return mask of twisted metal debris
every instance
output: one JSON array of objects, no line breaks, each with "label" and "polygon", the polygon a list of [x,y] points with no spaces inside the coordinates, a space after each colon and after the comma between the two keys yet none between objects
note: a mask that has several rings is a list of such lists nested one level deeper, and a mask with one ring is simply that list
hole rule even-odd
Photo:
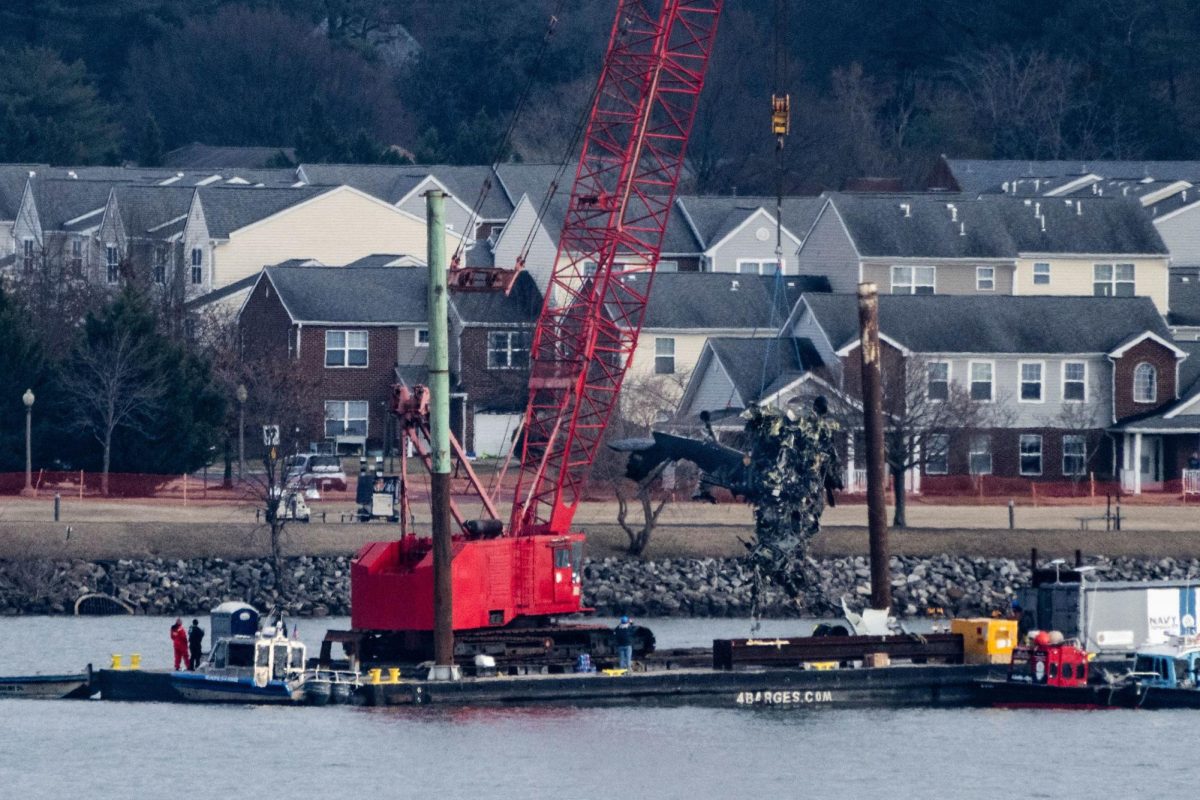
[{"label": "twisted metal debris", "polygon": [[752,614],[757,617],[759,602],[768,581],[780,587],[794,600],[802,595],[806,587],[818,583],[814,564],[808,556],[809,542],[820,531],[820,518],[826,503],[834,504],[833,490],[841,488],[839,459],[835,446],[835,435],[840,426],[825,415],[827,408],[824,398],[817,397],[812,413],[798,413],[794,410],[752,407],[743,414],[750,446],[748,467],[750,490],[747,494],[755,503],[755,538],[746,544],[746,559],[753,569]]}]

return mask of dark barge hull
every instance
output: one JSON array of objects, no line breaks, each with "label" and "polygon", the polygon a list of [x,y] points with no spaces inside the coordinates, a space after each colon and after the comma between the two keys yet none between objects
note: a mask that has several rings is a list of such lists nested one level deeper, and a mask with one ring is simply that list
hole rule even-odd
[{"label": "dark barge hull", "polygon": [[1175,689],[1140,686],[1135,684],[1109,686],[1100,684],[1077,687],[1059,687],[994,680],[979,681],[977,695],[979,704],[1007,708],[1090,709],[1139,709],[1154,710],[1177,709],[1200,709],[1200,691],[1193,689]]},{"label": "dark barge hull", "polygon": [[602,675],[549,675],[466,679],[455,682],[407,681],[391,684],[366,685],[359,690],[360,701],[368,705],[436,705],[459,706],[552,704],[567,705],[621,705],[638,704],[792,708],[847,707],[962,706],[974,703],[978,684],[996,668],[987,665],[971,666],[951,665],[828,670],[770,669],[731,672],[702,669],[671,670],[614,676]]}]

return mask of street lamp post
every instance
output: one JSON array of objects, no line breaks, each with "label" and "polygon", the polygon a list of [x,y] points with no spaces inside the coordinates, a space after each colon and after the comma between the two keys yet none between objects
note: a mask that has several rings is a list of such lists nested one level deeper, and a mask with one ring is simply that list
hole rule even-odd
[{"label": "street lamp post", "polygon": [[26,409],[26,428],[25,432],[26,456],[25,485],[21,492],[22,496],[35,496],[36,492],[32,484],[31,434],[31,424],[32,408],[35,401],[35,396],[31,389],[27,389],[22,396],[22,401]]},{"label": "street lamp post", "polygon": [[244,431],[245,427],[244,416],[244,409],[245,403],[248,397],[248,393],[244,384],[238,384],[236,391],[236,396],[239,406],[238,458],[238,479],[240,484],[243,480],[244,464]]}]

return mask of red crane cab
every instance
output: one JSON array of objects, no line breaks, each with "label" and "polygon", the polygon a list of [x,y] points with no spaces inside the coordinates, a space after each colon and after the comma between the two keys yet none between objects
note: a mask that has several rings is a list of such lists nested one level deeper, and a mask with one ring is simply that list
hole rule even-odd
[{"label": "red crane cab", "polygon": [[1089,666],[1088,654],[1075,643],[1063,640],[1061,633],[1040,631],[1034,635],[1032,645],[1015,647],[1010,665],[1008,680],[1014,682],[1063,687],[1085,686],[1088,680]]}]

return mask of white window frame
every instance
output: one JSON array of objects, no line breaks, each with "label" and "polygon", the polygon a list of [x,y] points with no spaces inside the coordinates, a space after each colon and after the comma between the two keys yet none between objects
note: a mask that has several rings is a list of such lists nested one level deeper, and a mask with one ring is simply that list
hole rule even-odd
[{"label": "white window frame", "polygon": [[[988,475],[993,474],[994,464],[991,436],[987,434],[977,434],[970,437],[968,448],[968,472],[972,475]],[[975,470],[975,459],[977,457],[987,456],[987,470]]]},{"label": "white window frame", "polygon": [[[676,337],[655,337],[654,374],[659,375],[666,375],[675,374],[676,368]],[[668,358],[669,360],[669,368],[665,368]],[[669,353],[665,351],[669,349]]]},{"label": "white window frame", "polygon": [[[1032,285],[1036,286],[1045,285],[1047,286],[1051,284],[1052,265],[1048,262],[1034,262],[1032,270]],[[1044,267],[1043,271],[1039,272],[1039,267]],[[1044,280],[1039,280],[1040,277]]]},{"label": "white window frame", "polygon": [[[336,438],[340,436],[360,436],[367,437],[369,433],[369,423],[370,405],[368,400],[325,400],[324,405],[325,410],[324,425],[324,431],[326,438]],[[360,433],[348,430],[348,425],[353,421],[362,420],[362,432]],[[330,433],[329,425],[330,421],[337,421],[341,423],[341,432]],[[362,416],[350,413],[353,405],[361,408]],[[340,411],[337,416],[331,416],[331,411],[340,405]]]},{"label": "white window frame", "polygon": [[[1072,360],[1062,361],[1061,370],[1061,400],[1065,403],[1086,403],[1088,399],[1088,390],[1087,386],[1088,382],[1089,367],[1087,361]],[[1067,373],[1067,366],[1074,364],[1083,365],[1083,377],[1081,381],[1077,380],[1069,381],[1072,383],[1082,383],[1083,389],[1083,397],[1078,399],[1076,398],[1068,398],[1066,390],[1068,382]]]},{"label": "white window frame", "polygon": [[[925,437],[926,449],[924,470],[926,475],[945,475],[949,473],[950,439],[949,433],[931,433]],[[935,440],[941,442],[940,449],[940,461],[936,462],[932,461],[939,446],[934,444]],[[940,469],[930,467],[935,463],[940,465]]]},{"label": "white window frame", "polygon": [[[1040,404],[1045,402],[1046,394],[1046,361],[1028,360],[1020,360],[1018,364],[1018,379],[1017,394],[1019,403],[1034,404]],[[1026,366],[1037,366],[1039,370],[1039,376],[1037,381],[1038,389],[1038,399],[1028,399],[1024,397],[1024,386],[1027,382],[1024,375],[1024,368]]]},{"label": "white window frame", "polygon": [[191,249],[190,262],[190,276],[192,285],[199,285],[203,283],[203,248],[195,247]]},{"label": "white window frame", "polygon": [[[988,360],[973,360],[968,362],[968,390],[972,401],[977,402],[994,402],[995,398],[995,362]],[[980,399],[975,397],[974,386],[976,382],[974,375],[976,365],[987,365],[989,368],[989,379],[987,382],[989,386],[989,393],[987,399]]]},{"label": "white window frame", "polygon": [[[1120,297],[1130,297],[1136,295],[1136,264],[1123,262],[1121,263],[1097,263],[1093,265],[1093,296]],[[1130,278],[1118,278],[1118,271],[1122,268],[1128,268],[1131,274]],[[1109,278],[1102,278],[1098,275],[1101,269],[1109,270]],[[1120,288],[1127,284],[1129,288],[1127,294],[1122,294]]]},{"label": "white window frame", "polygon": [[70,266],[73,272],[78,275],[82,273],[84,262],[84,254],[83,239],[79,237],[72,237],[70,244],[71,249]]},{"label": "white window frame", "polygon": [[[419,328],[414,330],[414,347],[419,348],[425,348],[429,346],[429,328]],[[422,341],[422,334],[424,334],[424,341]]]},{"label": "white window frame", "polygon": [[[949,399],[950,387],[952,380],[952,362],[948,360],[929,360],[926,365],[926,395],[930,402],[942,402]],[[946,369],[945,383],[946,387],[946,394],[945,398],[940,398],[934,397],[932,390],[933,381],[929,370],[936,365],[944,365]]]},{"label": "white window frame", "polygon": [[[996,268],[993,266],[976,266],[976,291],[983,292],[990,292],[995,291],[996,286]],[[989,273],[986,277],[985,278],[985,273]],[[985,283],[990,285],[984,285]]]},{"label": "white window frame", "polygon": [[[325,331],[325,350],[324,365],[326,369],[364,369],[369,367],[369,332],[361,329],[330,329]],[[360,364],[350,364],[351,353],[362,351],[364,363]],[[341,353],[341,363],[329,363],[330,353]],[[331,337],[339,334],[342,336],[342,345],[335,345],[331,343]],[[361,337],[362,346],[352,346],[351,341],[352,334],[356,338]]]},{"label": "white window frame", "polygon": [[33,273],[35,262],[35,240],[31,238],[24,238],[22,241],[22,252],[23,270],[27,273]]},{"label": "white window frame", "polygon": [[[527,368],[529,363],[531,342],[529,332],[522,330],[515,331],[489,331],[487,337],[487,368],[491,370],[514,370]],[[514,355],[524,353],[524,363],[514,363]],[[503,363],[498,359],[493,359],[493,354],[503,354]],[[504,346],[495,344],[500,337],[504,337]]]},{"label": "white window frame", "polygon": [[119,282],[119,265],[120,263],[119,252],[116,245],[112,243],[106,243],[105,248],[105,271],[106,283],[111,284],[115,284]]},{"label": "white window frame", "polygon": [[[1086,474],[1087,468],[1087,444],[1085,436],[1077,434],[1068,434],[1063,436],[1062,441],[1062,474],[1065,476],[1076,476]],[[1074,442],[1081,446],[1082,452],[1073,455],[1068,453],[1068,442]],[[1079,471],[1069,471],[1068,466],[1068,458],[1079,458]]]},{"label": "white window frame", "polygon": [[[935,266],[915,265],[892,265],[891,270],[891,293],[915,295],[920,294],[937,294],[936,281],[937,271]],[[917,270],[930,270],[931,279],[927,282],[917,280]],[[907,270],[907,279],[901,280],[896,276]],[[929,292],[918,292],[917,289],[927,287]]]},{"label": "white window frame", "polygon": [[[1040,434],[1020,434],[1018,442],[1018,462],[1019,474],[1026,477],[1039,476],[1043,475],[1044,465],[1044,447],[1043,436]],[[1027,441],[1031,442],[1036,440],[1037,450],[1036,449],[1037,467],[1037,471],[1027,470],[1025,466],[1024,460],[1026,456],[1025,447]],[[1030,456],[1032,459],[1033,455],[1031,452]]]},{"label": "white window frame", "polygon": [[167,272],[167,259],[168,245],[155,245],[153,253],[154,258],[153,273],[153,278],[156,285],[165,285]]},{"label": "white window frame", "polygon": [[[752,274],[773,276],[777,272],[784,273],[786,272],[786,259],[773,257],[764,259],[742,258],[736,259],[736,264],[735,271],[739,274]],[[776,272],[763,272],[766,265],[775,265]],[[752,264],[754,269],[746,269],[751,266]]]},{"label": "white window frame", "polygon": [[[1158,370],[1154,365],[1146,361],[1142,361],[1137,364],[1134,369],[1132,379],[1132,398],[1134,403],[1141,404],[1152,404],[1157,402],[1157,376]],[[1145,366],[1149,371],[1150,381],[1148,387],[1148,394],[1143,395],[1143,399],[1139,397],[1139,373]]]}]

